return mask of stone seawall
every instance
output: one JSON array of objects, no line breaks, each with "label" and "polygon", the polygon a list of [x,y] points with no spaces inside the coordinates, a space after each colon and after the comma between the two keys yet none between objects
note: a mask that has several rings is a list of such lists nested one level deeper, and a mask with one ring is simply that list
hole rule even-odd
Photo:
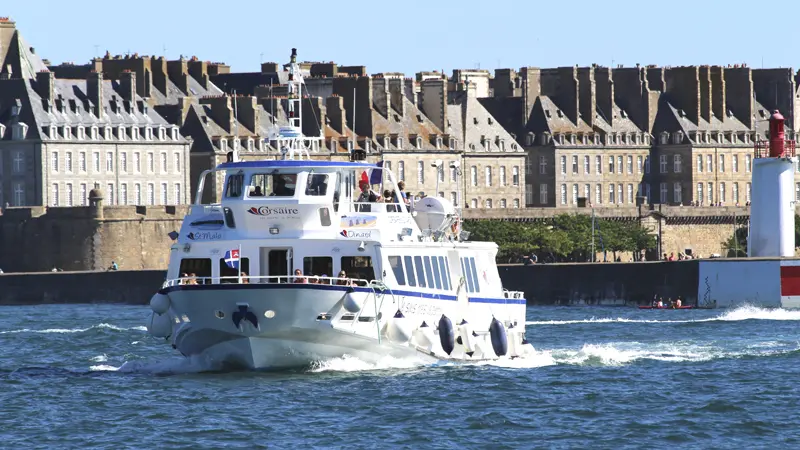
[{"label": "stone seawall", "polygon": [[685,305],[693,305],[697,303],[698,281],[698,260],[666,262],[537,264],[529,266],[517,265],[499,265],[500,276],[506,289],[524,292],[529,304],[592,305],[602,304],[609,305],[642,304],[650,302],[656,294],[666,299],[681,296]]},{"label": "stone seawall", "polygon": [[[665,298],[681,296],[686,304],[696,304],[698,288],[698,260],[661,262],[574,264],[500,265],[499,272],[505,288],[524,292],[529,304],[621,304],[648,303],[655,293]],[[0,305],[72,303],[109,303],[146,304],[164,281],[167,272],[159,270],[141,270],[143,271],[17,273],[0,275]]]},{"label": "stone seawall", "polygon": [[84,272],[13,273],[0,275],[0,305],[18,305],[80,303],[108,303],[147,304],[152,296],[160,287],[165,280],[166,272],[158,270],[144,270],[140,271]]}]

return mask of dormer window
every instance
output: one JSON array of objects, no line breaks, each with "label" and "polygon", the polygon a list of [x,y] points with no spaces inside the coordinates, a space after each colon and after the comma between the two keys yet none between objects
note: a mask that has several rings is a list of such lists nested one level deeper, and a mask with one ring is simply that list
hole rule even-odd
[{"label": "dormer window", "polygon": [[228,142],[226,138],[220,138],[219,143],[219,147],[221,151],[226,152],[227,152],[228,148]]},{"label": "dormer window", "polygon": [[563,118],[564,114],[563,116],[563,111],[559,109],[556,111],[559,118]]},{"label": "dormer window", "polygon": [[600,135],[599,133],[595,133],[594,136],[593,144],[596,145],[600,145]]},{"label": "dormer window", "polygon": [[139,138],[139,131],[138,127],[134,126],[131,126],[130,132],[131,140],[138,140]]},{"label": "dormer window", "polygon": [[0,124],[0,140],[2,140],[5,135],[6,130],[6,126],[1,123]]},{"label": "dormer window", "polygon": [[422,148],[423,144],[423,140],[421,136],[417,135],[414,139],[415,143],[415,148],[420,149]]},{"label": "dormer window", "polygon": [[546,132],[541,135],[541,145],[545,145],[549,143],[549,139],[550,135],[548,132]]},{"label": "dormer window", "polygon": [[105,128],[104,126],[104,139],[107,140],[111,140],[112,138],[112,129],[110,126],[106,126]]},{"label": "dormer window", "polygon": [[660,144],[664,145],[668,144],[669,137],[669,133],[665,131],[661,133],[660,138]]},{"label": "dormer window", "polygon": [[455,150],[455,138],[451,137],[449,137],[448,140],[448,148],[451,150]]},{"label": "dormer window", "polygon": [[683,132],[681,131],[676,131],[673,135],[673,142],[674,144],[678,144],[682,143],[683,139]]},{"label": "dormer window", "polygon": [[66,140],[71,139],[72,131],[70,126],[69,125],[66,125],[62,126],[62,138]]},{"label": "dormer window", "polygon": [[24,123],[19,122],[12,125],[12,140],[22,140],[26,139],[28,130],[28,125]]},{"label": "dormer window", "polygon": [[161,126],[160,125],[158,132],[159,140],[164,141],[166,138],[166,131],[165,127]]},{"label": "dormer window", "polygon": [[[53,125],[52,124],[49,128],[48,137],[52,140],[57,139],[57,127]],[[0,133],[0,138],[2,135],[2,133]]]},{"label": "dormer window", "polygon": [[390,140],[389,136],[384,135],[382,139],[382,144],[384,149],[388,149],[390,144]]},{"label": "dormer window", "polygon": [[363,144],[362,146],[367,153],[371,153],[372,149],[372,141],[369,139],[367,139]]},{"label": "dormer window", "polygon": [[254,149],[254,142],[253,138],[248,138],[247,141],[247,147],[246,147],[248,151],[253,151]]},{"label": "dormer window", "polygon": [[396,145],[397,149],[403,149],[404,140],[403,137],[398,136],[396,139],[397,144]]},{"label": "dormer window", "polygon": [[171,132],[171,137],[173,141],[177,141],[178,139],[178,128],[176,127],[172,127]]},{"label": "dormer window", "polygon": [[574,145],[577,143],[576,138],[576,137],[575,133],[570,133],[569,137],[570,143],[570,144]]},{"label": "dormer window", "polygon": [[435,147],[437,150],[441,148],[443,144],[443,140],[442,137],[437,135],[435,138]]},{"label": "dormer window", "polygon": [[120,140],[125,140],[126,138],[126,131],[124,126],[122,125],[120,125],[117,129],[117,139]]},{"label": "dormer window", "polygon": [[525,145],[528,146],[533,146],[534,144],[535,139],[535,135],[533,132],[529,132],[526,134]]},{"label": "dormer window", "polygon": [[90,139],[95,140],[99,139],[98,138],[98,134],[99,130],[97,126],[92,126],[90,130]]},{"label": "dormer window", "polygon": [[83,126],[79,125],[80,126],[75,127],[75,134],[78,140],[82,140],[85,139],[85,130]]},{"label": "dormer window", "polygon": [[153,134],[152,129],[150,126],[146,126],[145,129],[145,139],[148,140],[152,140],[153,138]]},{"label": "dormer window", "polygon": [[729,139],[731,142],[732,143],[737,143],[738,141],[738,137],[736,133],[734,132],[730,132]]}]

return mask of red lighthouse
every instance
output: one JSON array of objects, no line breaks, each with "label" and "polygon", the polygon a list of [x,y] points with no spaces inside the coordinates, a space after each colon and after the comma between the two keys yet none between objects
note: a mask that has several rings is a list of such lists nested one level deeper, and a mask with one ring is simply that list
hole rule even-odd
[{"label": "red lighthouse", "polygon": [[[785,117],[776,109],[769,118],[769,141],[757,141],[755,145],[755,158],[769,157],[774,158],[791,157],[795,157],[795,140],[785,140]],[[769,150],[767,153],[767,144]]]}]

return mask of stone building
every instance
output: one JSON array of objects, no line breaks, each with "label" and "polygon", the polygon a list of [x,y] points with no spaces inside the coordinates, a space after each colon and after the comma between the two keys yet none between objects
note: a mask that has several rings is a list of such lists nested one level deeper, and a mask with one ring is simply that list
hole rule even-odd
[{"label": "stone building", "polygon": [[16,206],[79,206],[87,204],[88,191],[97,185],[106,189],[108,205],[167,205],[187,203],[189,185],[185,166],[188,156],[189,144],[173,126],[151,108],[146,100],[135,92],[136,78],[133,72],[121,72],[118,79],[104,80],[102,73],[87,71],[83,79],[57,79],[36,54],[32,47],[28,47],[10,20],[4,18],[0,23],[0,58],[3,62],[0,74],[0,202]]}]

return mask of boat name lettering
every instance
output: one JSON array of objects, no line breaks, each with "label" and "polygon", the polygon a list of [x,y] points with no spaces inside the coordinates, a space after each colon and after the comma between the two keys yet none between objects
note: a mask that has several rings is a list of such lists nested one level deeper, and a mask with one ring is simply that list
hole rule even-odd
[{"label": "boat name lettering", "polygon": [[342,238],[365,239],[370,239],[372,235],[372,230],[362,231],[346,230],[342,230],[339,234]]},{"label": "boat name lettering", "polygon": [[220,232],[203,232],[196,231],[188,233],[187,237],[191,240],[199,241],[202,240],[218,240],[223,239],[223,234]]},{"label": "boat name lettering", "polygon": [[252,207],[247,211],[251,214],[259,216],[299,216],[299,209],[295,208],[283,207],[271,207],[263,206],[261,207]]},{"label": "boat name lettering", "polygon": [[410,222],[411,221],[411,217],[407,215],[403,214],[404,215],[392,215],[388,216],[388,222],[391,224],[405,224]]},{"label": "boat name lettering", "polygon": [[433,305],[410,302],[406,301],[400,308],[402,312],[406,314],[423,315],[438,315],[442,314],[441,308]]}]

